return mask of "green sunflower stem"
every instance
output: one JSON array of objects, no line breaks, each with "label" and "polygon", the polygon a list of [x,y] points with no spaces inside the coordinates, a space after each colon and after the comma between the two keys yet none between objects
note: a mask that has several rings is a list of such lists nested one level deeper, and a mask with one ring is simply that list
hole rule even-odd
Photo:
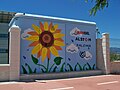
[{"label": "green sunflower stem", "polygon": [[55,63],[50,67],[49,72],[50,72],[53,67],[55,64]]},{"label": "green sunflower stem", "polygon": [[45,65],[40,64],[35,64],[42,67],[46,70],[48,69],[44,66]]},{"label": "green sunflower stem", "polygon": [[47,67],[46,72],[48,72],[49,66],[49,59],[48,57]]}]

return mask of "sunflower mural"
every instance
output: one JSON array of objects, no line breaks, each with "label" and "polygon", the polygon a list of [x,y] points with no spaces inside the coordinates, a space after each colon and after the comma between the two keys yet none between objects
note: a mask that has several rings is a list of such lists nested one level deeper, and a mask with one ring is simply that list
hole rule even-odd
[{"label": "sunflower mural", "polygon": [[[51,22],[40,22],[39,25],[31,24],[29,25],[32,26],[32,30],[31,28],[25,29],[21,36],[22,40],[21,48],[23,52],[21,54],[22,61],[21,62],[21,73],[24,74],[40,73],[59,72],[81,71],[88,70],[94,70],[96,67],[95,60],[96,60],[94,55],[95,54],[91,53],[97,51],[92,47],[95,47],[93,43],[95,43],[95,37],[94,39],[90,38],[94,36],[92,34],[88,35],[77,36],[77,38],[81,38],[87,37],[92,39],[92,41],[88,42],[78,41],[76,40],[76,36],[72,36],[71,34],[71,30],[74,31],[77,29],[74,24],[73,26],[72,26],[68,24],[54,24]],[[82,47],[81,45],[91,46],[90,49],[86,47]],[[63,43],[66,42],[66,45]],[[81,28],[81,27],[82,26],[78,27]],[[75,27],[75,29],[75,30],[73,28]],[[26,49],[23,48],[27,47],[26,48]],[[62,34],[61,31],[63,32]],[[59,28],[60,26],[61,28]],[[81,30],[77,30],[79,31]],[[29,42],[31,43],[28,43]],[[28,48],[29,47],[31,48]],[[62,28],[62,30],[61,29]]]},{"label": "sunflower mural", "polygon": [[[33,47],[31,51],[31,56],[34,63],[39,66],[43,68],[42,71],[45,72],[50,72],[53,67],[55,66],[57,68],[55,65],[60,65],[61,61],[64,58],[60,57],[60,56],[58,51],[63,49],[60,47],[65,46],[64,42],[65,41],[61,38],[65,36],[65,35],[61,33],[61,29],[58,28],[58,24],[53,24],[51,21],[50,25],[48,22],[43,22],[45,23],[40,22],[40,26],[38,26],[34,24],[32,24],[32,29],[33,27],[34,31],[30,31],[26,33],[30,35],[26,38],[24,39],[32,42],[29,46],[29,47]],[[51,67],[47,67],[41,64],[38,64],[38,58],[42,57],[41,58],[42,62],[44,62],[44,60],[48,59],[48,64],[46,65],[50,66],[48,65],[49,63],[50,58],[51,60],[51,55],[52,53],[55,57],[54,59],[54,63]],[[24,69],[25,69],[23,66],[23,70],[25,73]],[[50,70],[47,69],[51,68],[50,69]]]}]

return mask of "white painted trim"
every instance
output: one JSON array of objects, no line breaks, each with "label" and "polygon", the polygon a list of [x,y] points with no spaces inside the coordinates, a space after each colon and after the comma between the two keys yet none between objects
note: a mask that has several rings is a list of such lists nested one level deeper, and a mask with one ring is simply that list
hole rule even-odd
[{"label": "white painted trim", "polygon": [[16,13],[14,18],[17,17],[25,16],[30,17],[42,18],[51,19],[60,20],[64,21],[77,22],[81,23],[94,24],[96,25],[96,23],[94,22],[85,21],[81,20],[70,19],[64,18],[53,17],[49,16],[38,15],[30,14],[26,14],[26,12],[24,16],[24,13]]},{"label": "white painted trim", "polygon": [[0,85],[2,85],[13,84],[20,83],[18,82],[1,82]]},{"label": "white painted trim", "polygon": [[73,89],[75,87],[63,87],[65,88],[61,88],[49,89],[47,90],[64,90]]},{"label": "white painted trim", "polygon": [[10,66],[10,64],[0,64],[0,67],[3,67]]},{"label": "white painted trim", "polygon": [[112,75],[103,75],[99,76],[93,76],[85,77],[73,78],[62,79],[52,80],[34,80],[37,82],[50,82],[61,81],[66,80],[64,81],[75,80],[87,79],[96,78],[105,77],[114,76]]},{"label": "white painted trim", "polygon": [[97,83],[97,85],[101,85],[112,84],[119,83],[119,81],[111,81],[109,82]]}]

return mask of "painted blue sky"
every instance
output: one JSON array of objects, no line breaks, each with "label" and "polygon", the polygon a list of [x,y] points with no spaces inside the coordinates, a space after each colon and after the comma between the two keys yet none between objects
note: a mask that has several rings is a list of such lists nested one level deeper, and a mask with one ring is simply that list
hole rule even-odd
[{"label": "painted blue sky", "polygon": [[110,33],[110,37],[112,38],[116,38],[120,39],[120,6],[120,0],[110,0],[109,7],[104,9],[102,12],[102,10],[98,12],[96,16],[89,16],[89,11],[91,7],[95,4],[90,2],[88,3],[83,2],[86,0],[1,0],[0,3],[0,10],[7,11],[15,12],[19,12],[35,14],[43,15],[48,16],[61,17],[66,18],[77,19],[82,20],[93,21],[97,23],[97,27],[98,27],[101,33],[108,32]]}]

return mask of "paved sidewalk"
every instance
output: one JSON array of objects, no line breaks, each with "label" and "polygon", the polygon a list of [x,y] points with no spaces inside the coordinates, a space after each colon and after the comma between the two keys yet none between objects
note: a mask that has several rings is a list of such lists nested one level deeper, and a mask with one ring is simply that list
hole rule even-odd
[{"label": "paved sidewalk", "polygon": [[0,90],[120,90],[120,75],[103,75],[99,76],[94,76],[86,77],[74,78],[66,79],[50,80],[35,80],[35,82],[0,82]]}]

